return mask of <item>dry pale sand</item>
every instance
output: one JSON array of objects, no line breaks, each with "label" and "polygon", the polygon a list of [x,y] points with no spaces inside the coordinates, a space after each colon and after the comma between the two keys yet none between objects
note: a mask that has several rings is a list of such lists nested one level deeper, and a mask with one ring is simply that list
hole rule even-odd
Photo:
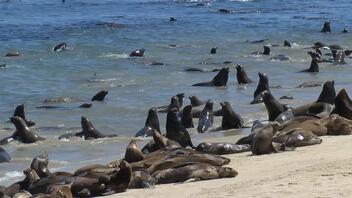
[{"label": "dry pale sand", "polygon": [[229,165],[239,172],[238,176],[234,178],[194,182],[189,182],[181,184],[159,185],[151,189],[128,190],[127,192],[114,195],[109,197],[160,197],[164,198],[183,197],[262,197],[334,197],[352,197],[352,136],[336,136],[332,137],[323,137],[323,143],[319,145],[298,148],[294,151],[260,156],[252,156],[250,152],[225,156],[231,158],[231,162]]}]

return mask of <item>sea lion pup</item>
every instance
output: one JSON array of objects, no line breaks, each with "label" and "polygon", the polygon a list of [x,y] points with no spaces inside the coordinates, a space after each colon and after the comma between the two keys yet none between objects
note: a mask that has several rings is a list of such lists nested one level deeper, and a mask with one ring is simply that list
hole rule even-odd
[{"label": "sea lion pup", "polygon": [[152,136],[153,132],[153,129],[158,130],[156,131],[160,132],[160,126],[158,116],[155,108],[150,108],[152,109],[149,109],[147,118],[145,124],[145,125],[141,130],[136,133],[135,137],[143,136],[145,137]]},{"label": "sea lion pup", "polygon": [[225,86],[227,85],[229,70],[229,68],[222,68],[218,73],[211,81],[207,82],[199,83],[191,85],[193,86]]},{"label": "sea lion pup", "polygon": [[129,56],[132,57],[143,57],[144,55],[145,50],[143,47],[142,49],[136,50],[131,52]]},{"label": "sea lion pup", "polygon": [[188,105],[184,107],[182,111],[182,116],[181,121],[184,127],[187,128],[192,128],[194,127],[193,120],[192,109],[192,105]]},{"label": "sea lion pup", "polygon": [[210,53],[211,54],[216,54],[217,53],[217,49],[218,49],[216,46],[215,48],[211,48]]},{"label": "sea lion pup", "polygon": [[264,51],[262,52],[254,52],[251,54],[258,55],[270,55],[270,47],[267,45],[263,45]]},{"label": "sea lion pup", "polygon": [[339,52],[335,49],[331,49],[332,54],[334,63],[335,65],[339,65],[346,64],[345,59],[344,61],[345,57],[345,52],[343,51],[339,51]]},{"label": "sea lion pup", "polygon": [[49,161],[47,152],[42,152],[41,154],[35,157],[32,161],[30,168],[34,170],[38,175],[41,178],[49,176],[51,173],[48,168],[48,165]]},{"label": "sea lion pup", "polygon": [[238,64],[237,65],[236,67],[237,73],[236,75],[238,84],[248,84],[252,82],[253,82],[247,75],[247,74],[242,65]]},{"label": "sea lion pup", "polygon": [[306,72],[317,73],[319,72],[318,59],[316,58],[312,58],[311,63],[309,68],[304,70],[298,71],[301,72]]},{"label": "sea lion pup", "polygon": [[267,91],[264,91],[260,94],[262,94],[263,101],[267,110],[269,121],[273,121],[282,113],[288,109],[288,107],[287,106],[280,103],[271,93]]},{"label": "sea lion pup", "polygon": [[220,104],[222,108],[222,114],[223,112],[222,120],[221,129],[225,130],[230,129],[234,129],[243,128],[244,126],[244,122],[241,116],[234,111],[231,106],[230,103],[226,102],[221,102]]},{"label": "sea lion pup", "polygon": [[64,42],[63,42],[59,44],[54,47],[53,50],[55,52],[63,51],[67,49],[67,44]]},{"label": "sea lion pup", "polygon": [[7,57],[19,57],[21,54],[17,51],[15,52],[9,52],[4,56]]},{"label": "sea lion pup", "polygon": [[323,27],[321,30],[321,32],[326,33],[330,33],[331,31],[330,23],[331,22],[328,21],[324,22]]},{"label": "sea lion pup", "polygon": [[213,111],[213,102],[209,101],[208,101],[205,106],[201,113],[199,118],[197,130],[199,133],[203,133],[207,131],[208,129],[213,127],[214,118]]},{"label": "sea lion pup", "polygon": [[30,169],[27,169],[23,171],[23,173],[25,176],[25,178],[21,181],[15,183],[9,186],[5,189],[5,194],[11,197],[15,196],[14,195],[22,190],[27,190],[31,184],[32,185],[35,182],[40,179],[36,172],[34,170]]},{"label": "sea lion pup", "polygon": [[330,113],[332,114],[336,114],[350,120],[352,120],[352,102],[347,93],[345,89],[342,89],[338,94],[336,97],[334,102],[335,106],[334,110]]},{"label": "sea lion pup", "polygon": [[7,150],[4,150],[1,146],[0,149],[0,163],[9,162],[11,159],[10,155],[5,151]]},{"label": "sea lion pup", "polygon": [[129,163],[136,162],[140,161],[144,159],[142,151],[139,148],[136,142],[136,140],[132,139],[126,149],[125,154],[124,160]]},{"label": "sea lion pup", "polygon": [[22,105],[18,105],[15,110],[13,116],[13,117],[16,116],[20,117],[24,120],[28,127],[34,126],[36,123],[30,120],[26,119],[24,109],[24,104],[20,104]]},{"label": "sea lion pup", "polygon": [[250,151],[250,145],[248,144],[240,144],[222,143],[212,143],[206,142],[208,143],[201,143],[197,146],[195,150],[198,151],[211,154],[222,155],[239,153],[243,152]]},{"label": "sea lion pup", "polygon": [[200,100],[197,96],[191,96],[189,97],[191,105],[194,107],[200,106],[205,104],[210,100],[204,101]]},{"label": "sea lion pup", "polygon": [[21,141],[19,142],[30,144],[28,143],[33,143],[38,141],[45,140],[45,139],[41,137],[34,132],[28,127],[23,119],[17,116],[13,117],[11,117],[10,120],[15,126],[16,127],[16,131],[12,134],[12,136],[0,140],[0,145],[6,144],[9,143],[14,140]]},{"label": "sea lion pup", "polygon": [[98,92],[96,95],[95,94],[91,100],[92,101],[104,101],[105,98],[108,93],[108,91],[103,91],[105,90]]},{"label": "sea lion pup", "polygon": [[261,103],[263,101],[262,98],[261,93],[266,90],[269,92],[270,92],[269,85],[269,81],[267,75],[264,73],[258,72],[259,80],[259,82],[253,96],[253,99],[250,104],[254,104]]},{"label": "sea lion pup", "polygon": [[81,137],[85,139],[86,140],[102,138],[109,137],[114,137],[118,136],[116,134],[106,135],[103,134],[94,127],[90,120],[82,116],[81,119],[81,121],[82,131],[78,133],[69,133],[59,136],[59,139],[67,139],[73,136]]},{"label": "sea lion pup", "polygon": [[171,110],[170,108],[167,115],[166,124],[166,137],[179,143],[184,147],[189,146],[193,148],[193,145],[190,136],[188,132],[185,128],[180,120],[178,119],[177,114],[178,113],[177,109],[173,108]]},{"label": "sea lion pup", "polygon": [[229,167],[222,167],[214,166],[204,163],[191,163],[189,164],[185,164],[178,167],[172,169],[168,169],[154,173],[151,177],[151,183],[156,184],[164,184],[171,183],[184,182],[190,179],[201,180],[206,180],[222,178],[229,178],[234,177],[238,175],[237,171]]},{"label": "sea lion pup", "polygon": [[286,40],[284,40],[284,42],[283,46],[286,47],[292,47],[290,42]]}]

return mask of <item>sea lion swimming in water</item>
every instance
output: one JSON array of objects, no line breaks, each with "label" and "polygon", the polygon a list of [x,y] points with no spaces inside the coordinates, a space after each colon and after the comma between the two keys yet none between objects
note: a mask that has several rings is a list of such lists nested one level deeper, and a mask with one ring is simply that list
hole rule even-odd
[{"label": "sea lion swimming in water", "polygon": [[262,94],[263,101],[267,110],[269,119],[269,121],[273,121],[282,113],[288,109],[288,107],[287,106],[280,103],[271,93],[267,91],[264,91],[260,94]]},{"label": "sea lion swimming in water", "polygon": [[352,120],[352,101],[349,97],[345,89],[342,89],[338,94],[336,97],[334,102],[335,106],[335,107],[331,114],[336,114],[350,120]]},{"label": "sea lion swimming in water", "polygon": [[234,129],[243,128],[244,126],[244,122],[241,116],[234,111],[231,106],[230,103],[226,102],[221,102],[220,104],[222,108],[222,114],[223,112],[222,120],[221,129],[225,130],[230,129]]},{"label": "sea lion swimming in water", "polygon": [[203,133],[207,131],[209,128],[213,127],[214,118],[213,111],[213,102],[209,101],[208,101],[205,106],[201,113],[199,118],[197,130],[199,133]]},{"label": "sea lion swimming in water", "polygon": [[63,42],[59,44],[54,47],[53,50],[54,52],[63,51],[67,49],[67,44],[64,42]]},{"label": "sea lion swimming in water", "polygon": [[264,73],[258,72],[259,80],[259,82],[256,89],[254,93],[252,102],[249,104],[254,104],[261,103],[263,101],[262,98],[261,93],[266,90],[270,93],[269,82],[267,75]]},{"label": "sea lion swimming in water", "polygon": [[9,143],[14,140],[21,141],[19,142],[30,144],[28,143],[33,143],[38,141],[45,140],[45,139],[41,137],[34,132],[27,126],[25,122],[21,117],[15,116],[11,118],[10,117],[11,122],[15,125],[16,129],[16,130],[12,135],[12,136],[0,140],[0,145],[6,144]]},{"label": "sea lion swimming in water", "polygon": [[145,50],[143,47],[142,49],[136,50],[131,52],[129,56],[132,57],[143,57],[144,55]]},{"label": "sea lion swimming in water", "polygon": [[182,111],[182,116],[181,121],[184,127],[187,128],[192,128],[194,127],[193,120],[192,109],[192,105],[188,105],[184,107]]},{"label": "sea lion swimming in water", "polygon": [[221,143],[200,143],[196,148],[195,150],[198,151],[211,154],[222,155],[239,153],[243,152],[250,151],[250,146],[248,143],[247,145],[243,144],[239,144]]},{"label": "sea lion swimming in water", "polygon": [[247,75],[247,74],[242,65],[238,64],[237,65],[236,67],[237,73],[236,75],[238,84],[248,84],[252,82],[253,82]]},{"label": "sea lion swimming in water", "polygon": [[17,51],[15,52],[9,52],[4,56],[7,57],[19,57],[20,55],[21,54]]},{"label": "sea lion swimming in water", "polygon": [[215,48],[211,48],[210,53],[211,54],[216,54],[217,53],[217,49],[218,49],[216,46]]},{"label": "sea lion swimming in water", "polygon": [[335,65],[339,65],[346,64],[345,59],[344,61],[345,57],[345,52],[343,51],[339,51],[338,53],[336,49],[331,49],[332,54],[334,62]]},{"label": "sea lion swimming in water", "polygon": [[328,21],[324,22],[323,29],[322,27],[321,32],[326,33],[330,33],[331,31],[330,23],[331,22]]},{"label": "sea lion swimming in water", "polygon": [[4,150],[1,146],[0,148],[0,163],[7,162],[9,162],[11,159],[10,155],[5,151],[7,150]]},{"label": "sea lion swimming in water", "polygon": [[18,105],[15,110],[13,116],[13,117],[17,116],[22,118],[24,120],[28,127],[34,126],[35,124],[36,123],[30,120],[26,119],[24,109],[24,104],[20,104],[22,105]]},{"label": "sea lion swimming in water", "polygon": [[82,116],[81,119],[81,121],[82,131],[78,133],[69,133],[59,136],[59,139],[67,139],[74,136],[81,137],[82,137],[86,140],[102,138],[110,137],[114,137],[118,136],[115,134],[109,135],[105,135],[98,131],[88,119]]},{"label": "sea lion swimming in water", "polygon": [[270,55],[270,47],[267,45],[265,45],[263,46],[264,50],[263,52],[254,52],[251,54],[258,55]]},{"label": "sea lion swimming in water", "polygon": [[283,46],[286,47],[292,47],[290,42],[286,40],[284,40],[284,42]]},{"label": "sea lion swimming in water", "polygon": [[199,83],[191,85],[193,86],[226,86],[228,80],[229,68],[222,68],[218,73],[211,81],[207,82]]},{"label": "sea lion swimming in water", "polygon": [[124,160],[129,163],[136,162],[140,161],[144,159],[142,151],[138,148],[138,146],[136,142],[136,140],[132,139],[126,149],[125,154]]},{"label": "sea lion swimming in water", "polygon": [[152,136],[153,132],[153,129],[158,130],[156,131],[160,132],[160,128],[159,119],[155,108],[150,108],[152,109],[149,109],[147,118],[145,124],[144,128],[143,128],[138,132],[136,133],[135,137],[144,136]]},{"label": "sea lion swimming in water", "polygon": [[177,115],[178,112],[177,109],[173,108],[171,110],[170,108],[167,114],[166,125],[166,137],[179,143],[184,147],[189,146],[193,148],[193,145],[190,136],[188,132],[185,128],[182,123],[179,119]]},{"label": "sea lion swimming in water", "polygon": [[108,91],[103,91],[105,90],[98,92],[96,95],[95,94],[91,100],[92,101],[104,101],[105,98],[108,93]]},{"label": "sea lion swimming in water", "polygon": [[316,58],[312,58],[311,63],[309,68],[304,70],[298,71],[301,72],[306,72],[317,73],[319,72],[318,59]]}]

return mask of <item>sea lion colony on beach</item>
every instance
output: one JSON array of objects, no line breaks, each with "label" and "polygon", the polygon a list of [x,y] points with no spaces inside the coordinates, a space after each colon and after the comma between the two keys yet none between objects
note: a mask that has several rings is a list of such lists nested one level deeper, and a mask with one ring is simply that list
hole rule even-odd
[{"label": "sea lion colony on beach", "polygon": [[[84,166],[73,172],[53,172],[48,169],[49,159],[48,154],[44,152],[34,158],[29,168],[23,171],[25,178],[7,187],[0,186],[0,197],[20,196],[27,197],[87,197],[100,196],[123,192],[130,188],[146,188],[159,184],[182,182],[190,180],[203,180],[234,177],[238,174],[236,170],[224,166],[230,163],[230,159],[218,155],[250,152],[254,155],[268,154],[293,150],[297,147],[313,145],[323,143],[319,136],[334,135],[350,135],[352,131],[352,102],[344,88],[336,94],[334,81],[325,81],[321,93],[310,103],[296,107],[291,107],[280,102],[270,90],[269,77],[265,73],[259,72],[259,81],[250,104],[264,103],[268,116],[268,122],[264,123],[257,120],[252,123],[251,133],[235,142],[222,143],[214,143],[204,142],[194,146],[187,128],[194,128],[193,119],[198,119],[197,131],[201,133],[214,132],[221,130],[236,129],[247,127],[241,116],[236,112],[229,102],[220,102],[221,109],[214,110],[214,102],[210,100],[202,100],[195,96],[190,96],[190,105],[183,106],[184,93],[180,93],[172,97],[169,105],[158,107],[152,107],[149,111],[144,127],[136,133],[136,137],[153,137],[141,150],[138,146],[136,139],[132,139],[126,149],[124,158],[104,164],[97,164]],[[18,105],[10,121],[14,124],[16,129],[12,135],[0,140],[0,145],[5,145],[13,141],[18,141],[27,144],[46,140],[34,132],[30,127],[37,124],[26,118],[24,111],[24,105]],[[319,72],[318,63],[329,62],[338,65],[345,63],[344,57],[350,55],[348,50],[342,51],[338,45],[330,45],[332,58],[323,58],[320,49],[327,46],[323,43],[315,42],[310,53],[312,60],[309,68],[299,72]],[[87,118],[81,117],[82,132],[62,134],[58,139],[69,139],[75,135],[86,140],[113,137],[118,135],[105,135],[95,128]],[[211,80],[206,82],[193,84],[193,86],[227,86],[230,67],[213,70],[219,73]],[[248,84],[254,82],[248,76],[243,65],[236,65],[238,84]],[[54,99],[48,99],[43,102],[48,105],[37,108],[62,108],[51,104],[59,104],[72,102],[70,98],[61,97]],[[166,113],[166,134],[160,130],[158,113]],[[9,162],[12,157],[0,146],[0,162]],[[108,92],[101,91],[90,100],[103,102]],[[132,52],[129,57],[144,57],[145,49],[140,49]],[[68,48],[66,43],[61,43],[53,48],[54,52],[64,51]],[[265,44],[263,53],[254,53],[258,55],[270,56],[270,47]],[[330,23],[326,21],[321,31],[325,33],[331,32]],[[214,127],[214,116],[220,116],[222,121],[220,126]],[[7,53],[7,57],[21,56],[17,53]],[[85,103],[80,108],[90,108],[93,104]],[[290,43],[285,40],[284,47],[291,47]],[[211,54],[216,54],[217,47],[211,49]],[[204,71],[193,68],[185,71]]]}]

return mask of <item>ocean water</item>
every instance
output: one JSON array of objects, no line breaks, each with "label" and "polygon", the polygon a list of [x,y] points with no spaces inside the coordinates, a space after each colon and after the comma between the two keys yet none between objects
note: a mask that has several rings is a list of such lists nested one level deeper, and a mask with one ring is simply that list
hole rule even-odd
[{"label": "ocean water", "polygon": [[[8,185],[22,178],[22,170],[28,168],[33,157],[45,149],[49,154],[51,170],[72,171],[85,164],[102,163],[121,158],[130,139],[143,126],[150,107],[168,104],[171,96],[180,93],[185,93],[185,104],[189,104],[188,96],[195,95],[203,99],[212,99],[217,109],[220,101],[229,101],[237,113],[242,115],[248,125],[255,119],[267,120],[264,104],[250,105],[258,80],[257,72],[267,72],[271,86],[280,85],[282,88],[272,89],[273,96],[278,97],[290,94],[296,98],[291,101],[281,101],[295,106],[316,100],[322,87],[301,89],[295,87],[305,81],[318,81],[335,80],[337,90],[345,88],[352,94],[352,59],[346,58],[347,65],[335,66],[328,63],[320,64],[320,73],[315,75],[295,72],[309,67],[310,59],[305,48],[318,41],[328,44],[338,44],[347,49],[352,49],[352,33],[341,34],[343,28],[352,29],[350,12],[352,5],[349,0],[222,0],[117,0],[66,0],[66,4],[59,1],[0,0],[0,63],[6,63],[7,67],[0,70],[0,139],[13,133],[14,127],[7,121],[18,104],[25,104],[26,116],[38,124],[32,129],[48,140],[28,145],[13,143],[2,147],[9,152],[13,159],[10,163],[0,164],[0,185]],[[88,141],[77,139],[70,141],[61,141],[56,138],[63,133],[80,130],[80,116],[85,116],[91,120],[97,129],[106,134],[118,133],[117,138]],[[218,88],[210,87],[191,87],[192,84],[210,80],[216,73],[188,73],[183,70],[187,67],[197,67],[207,69],[224,66],[231,68],[227,87]],[[250,55],[255,51],[262,51],[262,44],[251,44],[245,41],[268,39],[264,44],[282,44],[285,39],[294,44],[292,48],[276,47],[271,49],[273,55],[283,54],[290,57],[290,61],[270,61],[268,57]],[[229,142],[235,141],[236,136],[247,134],[248,130],[225,131],[208,134],[197,134],[194,129],[190,129],[195,145],[208,138],[227,136]],[[65,108],[57,109],[36,109],[46,99],[60,96],[72,97],[73,101],[68,104],[60,104]],[[246,86],[237,85],[234,68],[235,64],[243,64],[248,74],[256,82]],[[84,102],[89,102],[92,96],[100,90],[108,90],[109,94],[104,102],[94,102],[91,109],[73,108]],[[128,59],[129,52],[141,48],[146,48],[145,58]],[[67,42],[69,50],[56,53],[52,52],[52,47],[61,42]],[[323,34],[319,32],[325,20],[331,21],[333,33]],[[3,57],[8,51],[19,51],[23,56],[14,58]],[[97,24],[104,22],[112,22],[120,25],[117,29]],[[163,62],[167,66],[153,66],[146,64],[151,61]],[[166,114],[158,114],[164,132]],[[222,14],[216,11],[223,8],[231,10],[231,14]],[[211,47],[218,47],[218,52],[215,56],[209,53]],[[177,17],[177,22],[170,22],[169,17]],[[223,61],[232,61],[231,65],[223,65]],[[140,147],[149,140],[141,140]],[[175,49],[167,45],[179,45]],[[219,118],[215,125],[220,126]]]}]

